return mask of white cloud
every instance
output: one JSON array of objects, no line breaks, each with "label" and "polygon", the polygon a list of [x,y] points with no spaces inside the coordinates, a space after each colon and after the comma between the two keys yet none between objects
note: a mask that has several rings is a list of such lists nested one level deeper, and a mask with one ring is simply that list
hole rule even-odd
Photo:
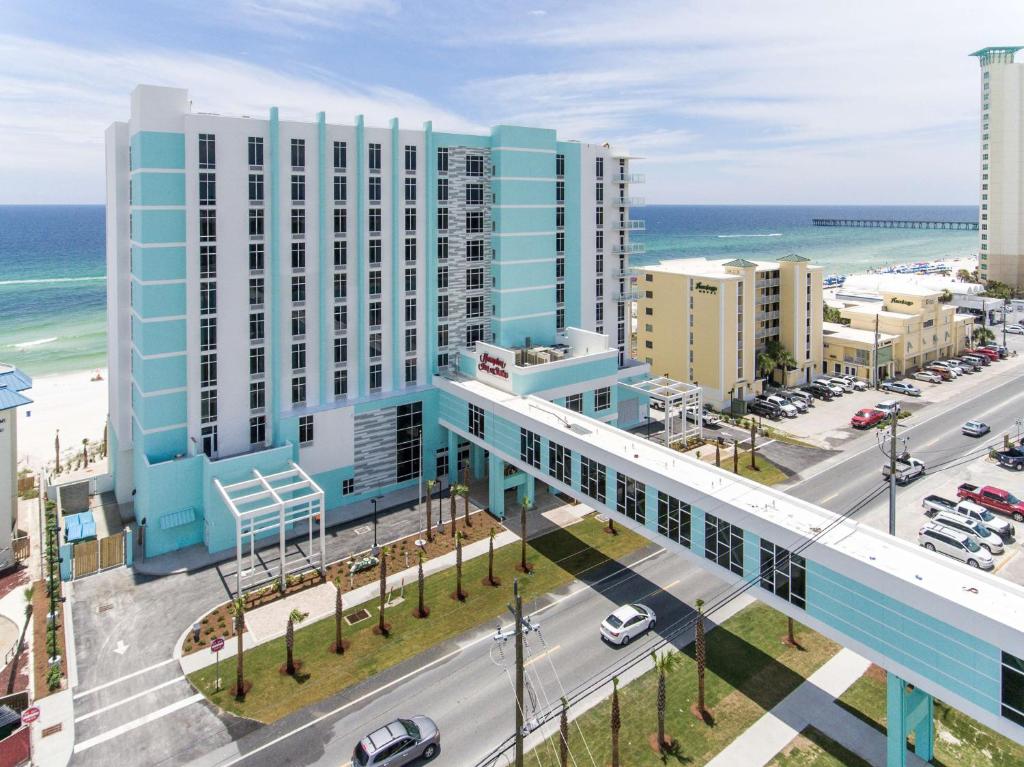
[{"label": "white cloud", "polygon": [[139,83],[188,87],[194,110],[238,114],[265,115],[273,104],[280,107],[282,118],[313,119],[316,112],[325,110],[330,121],[351,122],[356,114],[364,114],[368,125],[385,125],[389,118],[397,117],[402,125],[417,126],[429,118],[442,130],[478,130],[468,121],[421,98],[393,88],[356,84],[317,73],[310,77],[293,76],[229,58],[179,51],[128,51],[113,53],[59,45],[26,38],[0,36],[0,112],[6,116],[0,123],[0,173],[6,181],[0,188],[0,203],[65,202],[100,202],[103,198],[103,132],[112,121],[128,119],[130,90]]},{"label": "white cloud", "polygon": [[351,25],[356,15],[364,25],[373,16],[390,17],[398,12],[397,0],[233,0],[231,18],[273,33],[301,33],[308,28],[338,28]]}]

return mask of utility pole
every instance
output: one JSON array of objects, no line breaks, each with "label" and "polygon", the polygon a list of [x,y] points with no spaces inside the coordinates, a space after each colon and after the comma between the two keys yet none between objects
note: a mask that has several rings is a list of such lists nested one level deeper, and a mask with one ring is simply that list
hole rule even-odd
[{"label": "utility pole", "polygon": [[878,370],[879,367],[878,362],[879,328],[879,315],[877,312],[875,316],[874,340],[873,359],[872,363],[873,367],[874,388],[879,391],[880,385]]},{"label": "utility pole", "polygon": [[1003,347],[1006,347],[1007,340],[1006,336],[1007,334],[1006,325],[1007,303],[1005,298],[1002,309],[1002,330],[1003,338],[1002,343]]},{"label": "utility pole", "polygon": [[515,662],[516,666],[515,681],[515,767],[524,767],[524,735],[535,728],[536,722],[532,718],[529,726],[525,721],[524,641],[524,634],[540,630],[540,625],[523,615],[522,598],[519,591],[518,578],[513,580],[513,603],[508,605],[509,611],[513,614],[515,623],[514,628],[506,632],[499,625],[493,639],[502,647],[509,639],[514,637],[515,645]]}]

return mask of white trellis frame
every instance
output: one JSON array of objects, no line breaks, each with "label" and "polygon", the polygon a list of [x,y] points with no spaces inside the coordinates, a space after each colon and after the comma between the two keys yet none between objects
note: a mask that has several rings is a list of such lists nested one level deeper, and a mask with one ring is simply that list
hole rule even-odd
[{"label": "white trellis frame", "polygon": [[[243,588],[243,578],[251,578],[257,571],[257,541],[265,539],[276,529],[278,536],[279,560],[277,577],[283,590],[289,573],[316,568],[323,574],[325,565],[324,516],[323,512],[324,492],[300,466],[290,461],[288,469],[272,474],[264,474],[256,469],[251,470],[254,478],[225,485],[217,479],[213,480],[217,489],[234,516],[236,528],[236,596],[241,596]],[[288,526],[304,523],[308,526],[308,548],[306,554],[299,553],[290,562],[287,558],[286,533]],[[314,548],[314,527],[318,528],[319,544]],[[247,548],[248,567],[242,567]],[[255,581],[247,585],[256,585]]]},{"label": "white trellis frame", "polygon": [[[661,403],[664,413],[663,443],[667,446],[679,441],[687,441],[692,438],[701,439],[703,434],[702,420],[703,406],[701,386],[662,376],[625,385],[648,396],[649,401],[655,401]],[[676,429],[675,413],[678,413],[680,428]],[[688,410],[693,414],[693,420],[687,417]]]}]

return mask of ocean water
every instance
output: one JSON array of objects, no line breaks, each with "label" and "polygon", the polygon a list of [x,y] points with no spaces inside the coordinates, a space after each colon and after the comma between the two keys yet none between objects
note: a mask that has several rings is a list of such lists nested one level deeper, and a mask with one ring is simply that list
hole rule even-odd
[{"label": "ocean water", "polygon": [[[104,367],[106,358],[104,207],[98,206],[0,206],[0,361],[16,364],[33,376]],[[977,221],[976,206],[929,207],[859,206],[683,206],[653,205],[635,209],[632,216],[646,220],[647,232],[635,238],[646,244],[647,253],[632,260],[639,265],[666,259],[692,257],[770,259],[796,252],[825,267],[827,273],[853,273],[884,265],[971,255],[977,251],[978,233],[947,231],[821,228],[810,225],[813,217],[885,218]]]}]

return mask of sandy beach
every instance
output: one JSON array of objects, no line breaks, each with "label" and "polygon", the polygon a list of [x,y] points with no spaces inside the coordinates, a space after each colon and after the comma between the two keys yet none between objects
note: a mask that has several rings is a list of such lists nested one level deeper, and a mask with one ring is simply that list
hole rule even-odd
[{"label": "sandy beach", "polygon": [[100,382],[89,380],[96,374],[95,370],[83,371],[33,378],[33,388],[24,392],[34,403],[18,409],[18,450],[19,464],[34,468],[54,460],[54,439],[59,428],[62,453],[70,449],[80,449],[83,437],[93,441],[101,441],[106,420],[108,393],[106,368],[99,371],[103,378]]}]

